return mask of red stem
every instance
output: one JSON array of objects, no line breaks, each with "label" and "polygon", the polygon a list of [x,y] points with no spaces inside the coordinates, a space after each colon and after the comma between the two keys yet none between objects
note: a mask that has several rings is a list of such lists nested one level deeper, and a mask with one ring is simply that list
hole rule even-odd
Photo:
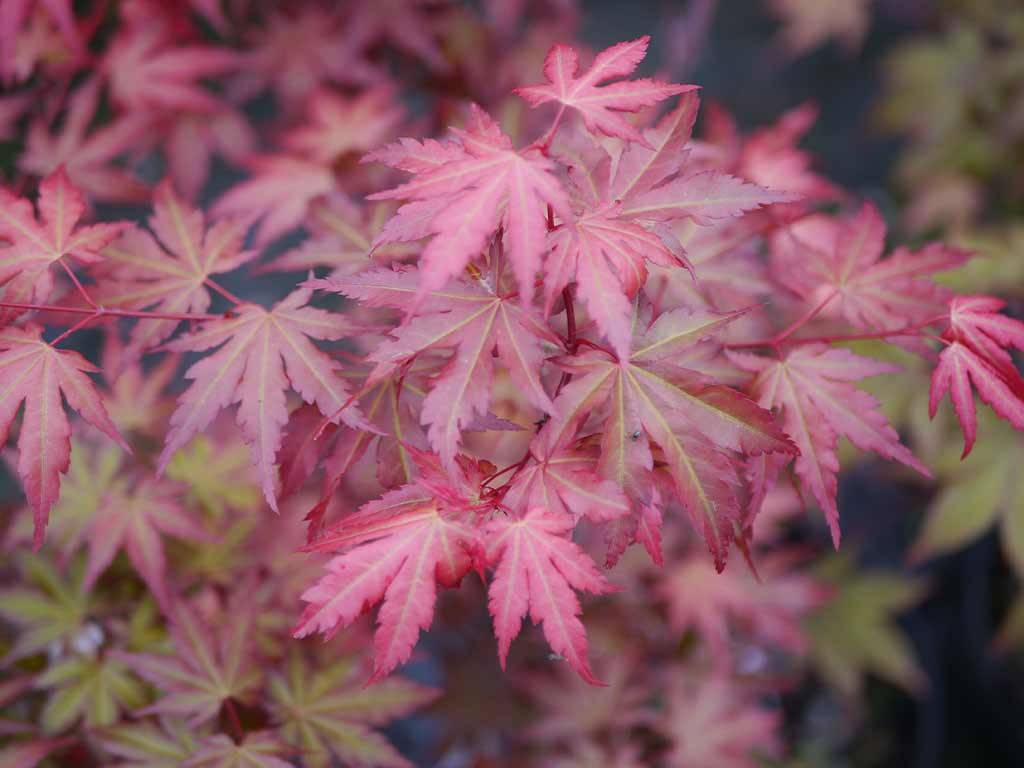
[{"label": "red stem", "polygon": [[824,299],[810,309],[773,337],[775,345],[779,344],[816,317],[838,293],[833,289]]},{"label": "red stem", "polygon": [[219,294],[230,302],[235,306],[240,306],[245,303],[244,301],[220,285],[210,278],[204,278],[204,285]]},{"label": "red stem", "polygon": [[90,308],[72,307],[30,303],[0,301],[0,307],[33,311],[46,311],[71,314],[88,315],[98,317],[106,316],[142,319],[156,319],[186,321],[207,321],[221,319],[223,315],[196,313],[170,313],[124,310],[99,306],[94,306]]},{"label": "red stem", "polygon": [[74,285],[82,297],[89,306],[94,308],[97,306],[95,302],[86,290],[73,271],[66,263],[63,259],[59,259],[59,263]]},{"label": "red stem", "polygon": [[93,314],[83,318],[63,332],[52,341],[50,342],[50,346],[55,347],[66,338],[87,325],[97,319],[101,315]]}]

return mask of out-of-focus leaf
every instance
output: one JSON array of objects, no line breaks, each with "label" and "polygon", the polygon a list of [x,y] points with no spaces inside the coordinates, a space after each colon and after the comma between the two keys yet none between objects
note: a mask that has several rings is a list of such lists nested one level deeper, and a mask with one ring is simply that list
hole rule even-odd
[{"label": "out-of-focus leaf", "polygon": [[252,472],[249,450],[239,439],[219,443],[215,450],[213,442],[207,436],[199,435],[189,445],[177,452],[167,467],[166,473],[169,478],[188,484],[187,500],[189,506],[198,505],[216,520],[223,520],[228,510],[251,511],[259,505],[261,497]]},{"label": "out-of-focus leaf", "polygon": [[917,603],[924,594],[924,585],[918,580],[893,572],[855,570],[850,555],[841,555],[826,561],[819,574],[824,580],[833,584],[836,590],[833,599],[808,620],[807,630],[812,642],[810,658],[820,675],[844,695],[855,696],[861,689],[866,675],[871,674],[913,692],[920,692],[928,683],[916,661],[912,645],[894,621],[898,614]]},{"label": "out-of-focus leaf", "polygon": [[40,716],[40,724],[44,732],[54,734],[61,733],[81,718],[87,727],[104,726],[117,722],[123,709],[131,710],[145,703],[145,692],[142,683],[132,675],[124,664],[113,658],[96,659],[85,657],[74,657],[51,666],[37,681],[37,686],[51,691]]},{"label": "out-of-focus leaf", "polygon": [[314,768],[332,765],[332,753],[345,764],[390,768],[410,765],[386,739],[370,727],[384,725],[390,720],[403,716],[434,699],[439,691],[398,677],[391,677],[370,686],[364,686],[365,673],[355,656],[346,656],[328,666],[310,665],[297,644],[293,644],[286,666],[282,673],[272,675],[269,682],[269,706],[275,720],[280,723],[280,735],[290,744],[302,750],[304,764]]},{"label": "out-of-focus leaf", "polygon": [[939,476],[946,482],[930,508],[911,552],[912,560],[922,560],[951,552],[964,547],[984,534],[994,525],[998,525],[1004,553],[1018,574],[1024,576],[1024,475],[1021,471],[1020,455],[1024,455],[1024,439],[1008,425],[986,412],[982,412],[980,430],[984,436],[967,460],[959,461],[960,451],[954,440],[948,440],[938,463]]},{"label": "out-of-focus leaf", "polygon": [[22,658],[45,650],[53,643],[73,644],[86,622],[91,604],[91,597],[83,588],[83,562],[75,559],[64,576],[45,557],[25,554],[21,557],[18,564],[21,577],[18,584],[24,585],[0,591],[0,615],[18,627],[20,631],[14,644],[5,657],[9,660]]},{"label": "out-of-focus leaf", "polygon": [[178,768],[196,752],[197,736],[194,729],[188,726],[181,720],[162,718],[159,724],[148,721],[141,721],[133,723],[120,723],[110,728],[101,730],[97,736],[97,742],[111,755],[120,759],[118,765],[122,768]]}]

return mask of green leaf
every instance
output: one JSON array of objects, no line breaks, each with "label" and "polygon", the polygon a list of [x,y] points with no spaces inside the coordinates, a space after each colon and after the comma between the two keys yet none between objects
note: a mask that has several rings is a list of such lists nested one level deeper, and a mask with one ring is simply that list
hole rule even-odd
[{"label": "green leaf", "polygon": [[819,575],[837,590],[832,599],[808,619],[807,632],[812,641],[810,658],[820,675],[843,694],[852,697],[860,693],[866,675],[873,675],[912,692],[920,692],[928,683],[916,661],[912,645],[894,621],[901,612],[920,601],[925,587],[919,581],[894,572],[871,571],[859,572],[854,569],[851,556],[832,557]]},{"label": "green leaf", "polygon": [[131,675],[124,664],[112,658],[96,659],[78,657],[62,661],[50,667],[37,681],[37,686],[51,691],[40,717],[40,725],[45,733],[54,734],[61,733],[80,719],[89,727],[112,725],[119,719],[121,710],[131,710],[145,703],[145,692],[141,681]]},{"label": "green leaf", "polygon": [[344,764],[366,765],[387,768],[409,765],[387,741],[369,726],[382,725],[408,713],[434,699],[438,691],[398,677],[391,677],[371,686],[364,686],[365,673],[355,656],[345,656],[329,665],[310,664],[298,644],[293,644],[284,672],[272,675],[269,682],[269,706],[273,717],[279,724],[282,738],[302,751],[304,762],[313,768],[331,765],[333,752]]},{"label": "green leaf", "polygon": [[84,567],[82,560],[76,558],[63,576],[44,556],[24,554],[19,559],[20,582],[26,585],[0,591],[0,616],[14,624],[20,631],[13,646],[6,656],[7,660],[19,659],[46,650],[52,643],[71,644],[85,625],[91,606],[90,595],[82,589]]},{"label": "green leaf", "polygon": [[146,721],[134,723],[121,723],[100,731],[97,736],[97,740],[104,750],[122,761],[119,765],[129,768],[178,768],[196,753],[197,745],[197,735],[194,729],[186,725],[183,720],[164,718],[158,724]]},{"label": "green leaf", "polygon": [[191,441],[189,445],[177,452],[167,467],[166,474],[172,479],[183,482],[188,485],[187,506],[192,508],[199,506],[217,520],[223,520],[228,510],[252,511],[260,505],[262,497],[253,475],[249,449],[239,440],[227,440],[215,447],[206,436],[200,435]]},{"label": "green leaf", "polygon": [[1000,538],[1006,557],[1019,575],[1024,576],[1024,474],[1021,469],[1019,456],[1024,455],[1024,439],[1007,425],[986,414],[981,420],[980,431],[985,437],[966,460],[960,461],[958,448],[951,440],[939,458],[938,467],[944,486],[929,509],[927,517],[911,550],[912,560],[922,560],[951,552],[964,547],[982,536],[994,525],[999,526]]}]

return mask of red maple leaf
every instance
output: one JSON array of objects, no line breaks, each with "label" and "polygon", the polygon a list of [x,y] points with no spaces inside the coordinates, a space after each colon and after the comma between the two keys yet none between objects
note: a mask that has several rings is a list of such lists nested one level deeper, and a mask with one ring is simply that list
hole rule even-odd
[{"label": "red maple leaf", "polygon": [[859,448],[902,463],[929,478],[931,473],[899,440],[899,436],[880,410],[878,401],[868,393],[858,389],[851,383],[864,378],[897,370],[892,365],[856,355],[844,349],[830,348],[823,344],[806,344],[793,349],[781,359],[732,354],[734,361],[743,368],[757,374],[751,390],[762,407],[781,409],[784,428],[801,452],[795,459],[795,470],[802,488],[811,494],[826,515],[835,547],[839,546],[840,532],[837,502],[837,475],[839,467],[836,450],[839,437],[846,437]]},{"label": "red maple leaf", "polygon": [[453,476],[444,470],[437,458],[424,452],[411,451],[421,474],[415,481],[366,504],[330,527],[306,549],[312,551],[343,551],[327,563],[327,575],[303,594],[302,599],[309,603],[294,633],[299,638],[317,631],[331,633],[350,624],[370,607],[381,602],[374,641],[375,656],[372,680],[380,679],[409,658],[421,632],[432,623],[438,583],[449,587],[457,585],[479,558],[479,542],[475,525],[479,502],[474,498],[479,488],[480,472],[462,457]]},{"label": "red maple leaf", "polygon": [[8,328],[0,332],[0,442],[4,443],[22,402],[25,407],[18,440],[18,473],[34,515],[35,526],[34,547],[41,547],[50,509],[60,496],[60,476],[69,468],[71,428],[62,404],[62,395],[71,408],[129,452],[129,448],[111,421],[93,384],[86,374],[99,371],[76,352],[56,349],[41,339],[42,329],[35,326]]}]

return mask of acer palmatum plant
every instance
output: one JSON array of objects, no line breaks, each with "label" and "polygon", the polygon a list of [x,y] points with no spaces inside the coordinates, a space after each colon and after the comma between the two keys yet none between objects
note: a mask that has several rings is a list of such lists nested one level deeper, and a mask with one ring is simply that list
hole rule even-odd
[{"label": "acer palmatum plant", "polygon": [[[767,680],[745,672],[744,645],[799,658],[855,611],[882,644],[851,644],[842,631],[816,659],[841,691],[854,692],[865,669],[915,689],[923,678],[887,621],[918,589],[866,578],[842,589],[798,568],[805,557],[775,540],[772,522],[802,505],[819,507],[839,547],[838,438],[928,476],[860,380],[898,373],[892,364],[851,351],[851,341],[894,345],[934,369],[930,411],[949,393],[970,453],[978,434],[975,393],[1011,426],[1024,429],[1024,384],[1010,353],[1024,347],[1024,329],[992,296],[957,296],[933,279],[969,257],[942,244],[886,250],[886,225],[872,203],[858,203],[818,174],[798,142],[816,117],[807,106],[746,137],[720,108],[710,111],[703,139],[692,136],[700,105],[697,87],[635,76],[649,39],[614,44],[583,65],[579,48],[560,42],[549,48],[534,86],[536,40],[522,42],[498,3],[487,23],[461,8],[426,9],[414,3],[358,3],[337,11],[312,3],[269,15],[244,3],[192,3],[208,34],[182,9],[159,3],[123,3],[115,19],[75,17],[69,3],[13,4],[0,32],[0,74],[19,89],[3,103],[1,129],[27,121],[16,186],[0,192],[0,429],[32,514],[32,534],[18,516],[8,537],[22,584],[4,593],[0,614],[13,626],[0,705],[13,708],[7,759],[20,766],[62,754],[75,764],[178,765],[405,765],[404,759],[373,729],[436,697],[434,688],[387,676],[411,659],[422,632],[434,623],[439,591],[475,579],[455,605],[486,604],[503,669],[526,618],[539,625],[551,656],[521,684],[542,720],[521,732],[538,764],[743,766],[781,751],[780,713],[762,705]],[[436,105],[410,115],[398,77],[427,70],[436,81]],[[458,69],[459,46],[504,45],[490,78]],[[623,592],[595,617],[601,651],[593,661],[579,596]],[[214,156],[248,171],[204,211]],[[236,277],[306,271],[277,302]],[[147,222],[105,221],[99,202],[151,199]],[[168,175],[150,190],[130,169],[156,156]],[[271,93],[280,123],[268,131],[249,100]],[[363,614],[376,611],[371,660],[362,675]],[[596,699],[566,681],[565,669],[609,689]],[[564,36],[572,17],[562,9],[536,35]],[[391,73],[381,49],[417,64]],[[486,104],[450,105],[446,96],[467,91]],[[342,634],[322,649],[297,637]],[[282,248],[280,237],[303,228],[302,245]],[[699,650],[679,654],[679,637],[696,635]],[[92,357],[85,330],[102,339],[102,354]],[[806,625],[827,604],[831,618]]]}]

